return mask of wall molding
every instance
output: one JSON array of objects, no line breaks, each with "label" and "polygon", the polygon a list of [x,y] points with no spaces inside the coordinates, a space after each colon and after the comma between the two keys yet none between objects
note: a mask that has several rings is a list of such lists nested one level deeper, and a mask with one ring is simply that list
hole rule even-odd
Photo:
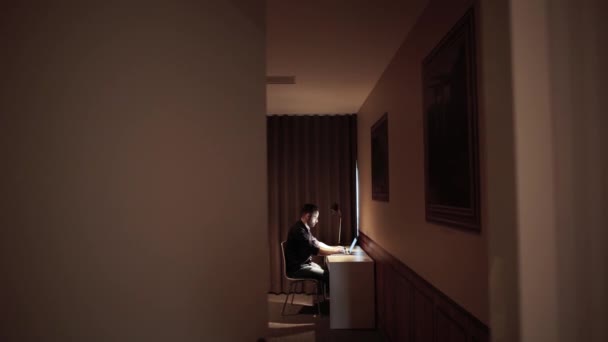
[{"label": "wall molding", "polygon": [[422,342],[488,342],[490,335],[489,329],[486,325],[431,284],[402,262],[398,260],[365,234],[360,232],[359,241],[361,246],[375,262],[376,304],[376,317],[377,327],[389,341],[407,342],[411,341]]}]

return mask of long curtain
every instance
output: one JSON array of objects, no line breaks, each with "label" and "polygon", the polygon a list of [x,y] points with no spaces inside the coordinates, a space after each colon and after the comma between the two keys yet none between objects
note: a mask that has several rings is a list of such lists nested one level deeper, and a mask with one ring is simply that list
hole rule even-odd
[{"label": "long curtain", "polygon": [[[299,116],[277,115],[267,117],[267,127],[269,202],[270,293],[286,293],[289,287],[283,276],[280,242],[286,240],[289,228],[299,219],[301,207],[306,203],[318,204],[320,210],[319,223],[312,231],[313,235],[323,242],[330,245],[345,245],[350,243],[356,230],[356,187],[355,180],[357,148],[357,122],[355,113],[346,115],[317,115]],[[329,210],[335,202],[339,205],[342,215],[340,241],[338,241],[339,229],[339,217]],[[320,258],[315,261],[323,262]],[[303,290],[310,292],[310,288]]]}]

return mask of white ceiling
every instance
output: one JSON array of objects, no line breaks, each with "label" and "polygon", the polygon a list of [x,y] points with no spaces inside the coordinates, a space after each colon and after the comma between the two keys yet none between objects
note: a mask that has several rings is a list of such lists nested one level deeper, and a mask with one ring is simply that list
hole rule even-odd
[{"label": "white ceiling", "polygon": [[267,75],[296,76],[296,85],[267,85],[267,110],[269,114],[334,114],[357,113],[418,17],[429,0],[267,0]]}]

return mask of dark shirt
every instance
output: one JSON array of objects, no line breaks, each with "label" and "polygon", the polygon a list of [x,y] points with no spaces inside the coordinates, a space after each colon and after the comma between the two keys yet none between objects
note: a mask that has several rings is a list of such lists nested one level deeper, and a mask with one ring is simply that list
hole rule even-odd
[{"label": "dark shirt", "polygon": [[289,230],[288,236],[285,248],[286,270],[288,274],[292,273],[298,270],[303,266],[312,264],[312,255],[317,255],[319,251],[318,241],[311,233],[309,228],[299,219]]}]

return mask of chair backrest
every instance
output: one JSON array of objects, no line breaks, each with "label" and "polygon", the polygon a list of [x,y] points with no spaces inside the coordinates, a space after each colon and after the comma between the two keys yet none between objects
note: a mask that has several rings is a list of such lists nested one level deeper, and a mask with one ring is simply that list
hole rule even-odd
[{"label": "chair backrest", "polygon": [[285,245],[287,241],[282,241],[281,244],[281,248],[283,265],[282,270],[283,274],[286,278],[290,278],[287,276],[286,267],[287,269],[285,254]]},{"label": "chair backrest", "polygon": [[285,245],[287,241],[283,241],[282,243],[281,241],[281,251],[283,263],[283,269],[282,267],[283,272],[283,276],[287,279],[292,281],[309,280],[314,282],[318,282],[317,281],[316,279],[306,278],[297,278],[291,277],[287,275],[287,267],[285,253]]}]

